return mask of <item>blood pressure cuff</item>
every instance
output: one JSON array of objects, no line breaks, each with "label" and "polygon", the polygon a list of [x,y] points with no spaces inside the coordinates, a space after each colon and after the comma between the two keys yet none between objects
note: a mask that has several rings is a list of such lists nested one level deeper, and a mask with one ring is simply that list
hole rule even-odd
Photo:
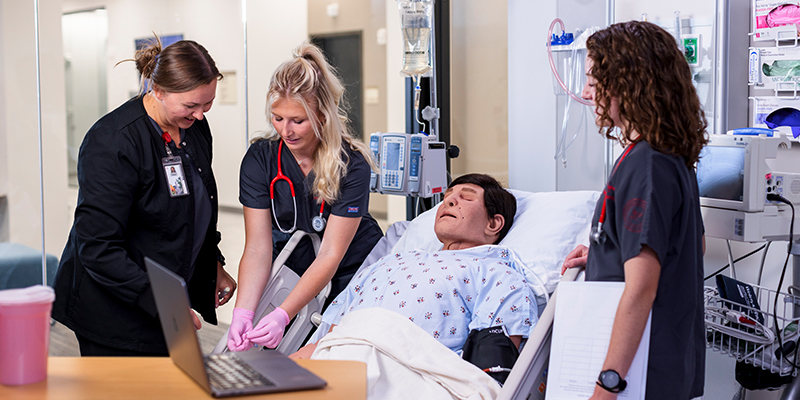
[{"label": "blood pressure cuff", "polygon": [[[507,335],[503,326],[496,326],[478,330],[472,330],[469,334],[464,345],[463,350],[462,358],[483,370],[494,367],[498,367],[510,370],[513,366],[519,356],[519,352],[516,346]],[[508,371],[501,372],[486,372],[494,379],[503,384],[509,375]]]}]

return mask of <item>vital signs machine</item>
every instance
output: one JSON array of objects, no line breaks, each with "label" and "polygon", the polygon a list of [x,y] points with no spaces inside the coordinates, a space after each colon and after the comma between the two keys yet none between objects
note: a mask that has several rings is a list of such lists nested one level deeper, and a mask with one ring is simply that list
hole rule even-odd
[{"label": "vital signs machine", "polygon": [[371,176],[370,187],[371,191],[386,194],[391,194],[427,198],[443,193],[447,186],[446,167],[446,144],[424,134],[388,133],[377,133],[370,135],[370,149],[379,168],[379,173],[373,172]]},{"label": "vital signs machine", "polygon": [[709,144],[702,150],[697,167],[697,175],[700,199],[707,236],[739,241],[752,242],[768,240],[786,240],[791,218],[791,211],[788,205],[768,199],[768,194],[779,194],[795,205],[800,205],[800,167],[795,165],[790,157],[791,143],[782,133],[769,131],[764,134],[735,134],[731,131],[727,134],[709,134]]}]

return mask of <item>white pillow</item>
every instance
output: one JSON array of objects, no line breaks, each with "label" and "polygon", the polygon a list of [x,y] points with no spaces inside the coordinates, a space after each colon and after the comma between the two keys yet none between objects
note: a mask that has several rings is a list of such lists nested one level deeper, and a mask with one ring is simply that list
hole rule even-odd
[{"label": "white pillow", "polygon": [[[578,244],[588,245],[593,213],[600,191],[574,191],[534,193],[516,190],[509,190],[517,198],[517,212],[511,229],[500,243],[512,249],[519,257],[528,271],[540,279],[549,293],[554,290],[560,278],[560,270],[565,257]],[[441,250],[442,244],[435,235],[433,228],[437,206],[420,215],[411,222],[403,235],[395,244],[389,253],[400,253],[419,249],[431,252]],[[531,282],[535,288],[538,282]]]}]

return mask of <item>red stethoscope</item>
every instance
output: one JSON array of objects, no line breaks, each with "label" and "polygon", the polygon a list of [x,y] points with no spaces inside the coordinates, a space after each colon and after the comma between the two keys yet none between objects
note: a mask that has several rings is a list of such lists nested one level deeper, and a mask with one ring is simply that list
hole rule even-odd
[{"label": "red stethoscope", "polygon": [[[279,140],[277,171],[276,177],[270,182],[270,197],[273,217],[279,230],[284,233],[293,233],[297,228],[297,207],[294,187],[292,182],[282,171],[282,154],[283,140]],[[274,198],[274,187],[277,181],[284,180],[288,183],[290,190],[293,202],[294,212],[293,226],[289,229],[283,229],[278,221],[275,211]],[[324,201],[321,202],[319,215],[313,217],[311,223],[312,227],[315,231],[320,232],[325,228],[326,222],[325,218],[323,217],[324,205]]]},{"label": "red stethoscope", "polygon": [[635,146],[636,142],[632,142],[627,148],[619,160],[608,180],[606,187],[603,193],[604,196],[600,214],[597,225],[592,228],[590,236],[591,242],[596,245],[600,245],[604,243],[607,236],[603,229],[603,225],[605,221],[606,211],[606,203],[609,198],[609,191],[613,189],[610,185],[610,182],[619,166],[630,151]]}]

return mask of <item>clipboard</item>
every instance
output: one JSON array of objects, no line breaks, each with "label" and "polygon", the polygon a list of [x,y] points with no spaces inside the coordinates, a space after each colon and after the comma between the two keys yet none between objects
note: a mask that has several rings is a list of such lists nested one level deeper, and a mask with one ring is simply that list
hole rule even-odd
[{"label": "clipboard", "polygon": [[[545,400],[577,400],[591,397],[608,350],[614,319],[624,287],[624,282],[566,282],[559,283],[556,304]],[[651,311],[636,354],[626,377],[627,387],[624,391],[618,394],[618,399],[643,399],[645,394],[652,313]]]}]

